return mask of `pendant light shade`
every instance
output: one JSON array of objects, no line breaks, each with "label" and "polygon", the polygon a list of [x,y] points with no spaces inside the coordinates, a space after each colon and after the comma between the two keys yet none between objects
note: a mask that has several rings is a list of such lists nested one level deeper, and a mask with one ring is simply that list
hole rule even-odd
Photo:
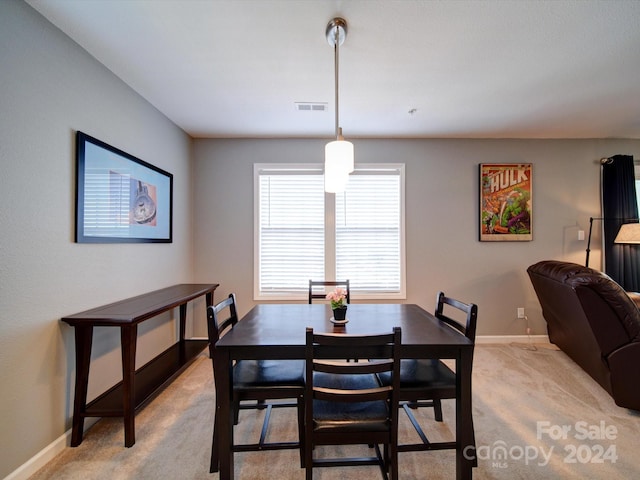
[{"label": "pendant light shade", "polygon": [[339,193],[345,190],[348,181],[349,173],[344,170],[335,160],[336,159],[332,157],[325,160],[324,186],[325,192],[332,193]]},{"label": "pendant light shade", "polygon": [[352,143],[341,138],[337,140],[327,143],[325,147],[325,163],[331,163],[331,168],[337,168],[347,173],[347,174],[353,172],[354,168],[354,147]]},{"label": "pendant light shade", "polygon": [[342,130],[339,126],[339,84],[338,80],[339,64],[339,46],[345,41],[347,30],[347,24],[345,20],[341,18],[335,18],[329,22],[325,34],[330,45],[334,46],[335,86],[335,128],[336,140],[329,143],[325,146],[325,191],[331,193],[337,193],[343,191],[346,187],[349,173],[353,172],[354,168],[354,148],[352,143],[344,140],[342,134]]},{"label": "pendant light shade", "polygon": [[324,175],[325,191],[331,193],[338,193],[345,190],[348,178],[350,172],[348,168],[349,163],[353,166],[353,145],[349,142],[336,140],[325,145],[325,166]]}]

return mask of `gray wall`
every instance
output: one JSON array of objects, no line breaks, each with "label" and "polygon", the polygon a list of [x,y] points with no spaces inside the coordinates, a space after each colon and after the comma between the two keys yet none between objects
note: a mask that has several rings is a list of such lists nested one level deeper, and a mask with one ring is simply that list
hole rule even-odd
[{"label": "gray wall", "polygon": [[[542,259],[563,259],[584,264],[586,241],[578,241],[578,229],[588,231],[590,216],[599,216],[599,158],[619,153],[640,156],[640,140],[360,140],[354,139],[356,162],[404,162],[406,166],[407,301],[432,309],[437,290],[479,305],[478,335],[523,335],[526,331],[525,321],[516,319],[516,307],[525,307],[534,334],[547,334],[540,308],[526,273],[527,266]],[[253,162],[321,162],[325,142],[320,140],[195,140],[194,157],[196,279],[203,281],[214,276],[221,284],[217,298],[235,291],[243,312],[253,306]],[[533,242],[478,242],[479,163],[528,162],[533,163]],[[590,265],[600,267],[599,225],[596,221]]]},{"label": "gray wall", "polygon": [[[2,0],[0,4],[0,381],[0,478],[4,478],[70,428],[75,360],[72,328],[61,322],[61,317],[140,293],[192,279],[191,148],[190,138],[105,68],[22,1]],[[74,243],[75,130],[81,130],[174,174],[174,242],[170,244],[130,244],[96,245]],[[97,394],[120,379],[119,332],[99,327],[95,332],[89,397]],[[139,364],[152,357],[175,339],[175,324],[168,315],[149,321],[140,329]]]}]

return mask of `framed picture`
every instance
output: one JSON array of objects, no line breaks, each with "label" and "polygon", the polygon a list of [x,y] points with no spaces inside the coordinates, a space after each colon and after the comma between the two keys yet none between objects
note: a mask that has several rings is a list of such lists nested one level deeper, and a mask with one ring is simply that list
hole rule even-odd
[{"label": "framed picture", "polygon": [[90,136],[78,130],[76,138],[76,170],[77,174],[76,197],[76,243],[172,243],[172,205],[173,175]]},{"label": "framed picture", "polygon": [[532,164],[515,164],[480,164],[480,241],[532,241]]}]

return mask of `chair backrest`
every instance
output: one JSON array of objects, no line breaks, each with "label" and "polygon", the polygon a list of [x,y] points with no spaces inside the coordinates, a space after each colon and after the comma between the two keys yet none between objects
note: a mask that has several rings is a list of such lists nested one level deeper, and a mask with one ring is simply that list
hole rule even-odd
[{"label": "chair backrest", "polygon": [[228,330],[232,328],[238,321],[235,293],[231,293],[226,299],[213,306],[207,307],[207,324],[208,330],[210,355],[213,360],[214,357],[214,349],[215,345],[221,336]]},{"label": "chair backrest", "polygon": [[328,292],[325,287],[342,287],[346,292],[346,303],[350,303],[350,280],[336,281],[315,281],[310,279],[309,282],[308,301],[310,305],[314,299],[321,299],[326,300],[326,296]]},{"label": "chair backrest", "polygon": [[[312,414],[313,399],[348,403],[384,400],[389,403],[389,414],[392,421],[396,419],[399,387],[401,328],[396,326],[392,333],[371,335],[327,334],[314,334],[312,327],[306,327],[306,385],[305,400],[309,414]],[[392,372],[392,384],[388,386],[377,386],[373,388],[359,389],[353,385],[358,383],[354,376],[361,375],[365,376],[384,372]],[[344,381],[332,382],[332,388],[317,386],[314,382],[314,372],[321,372],[344,377]],[[367,358],[367,361],[347,362],[343,360],[354,353],[359,358]],[[349,350],[345,356],[345,349]]]},{"label": "chair backrest", "polygon": [[[435,316],[440,320],[460,332],[473,342],[475,342],[477,317],[477,305],[470,303],[468,304],[446,296],[441,290],[437,295]],[[464,313],[465,316],[463,324],[449,314],[445,313],[445,306],[449,306]]]}]

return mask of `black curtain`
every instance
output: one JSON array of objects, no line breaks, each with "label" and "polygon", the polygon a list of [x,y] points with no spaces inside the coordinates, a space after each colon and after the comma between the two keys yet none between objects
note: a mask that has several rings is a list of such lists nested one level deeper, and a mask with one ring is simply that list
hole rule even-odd
[{"label": "black curtain", "polygon": [[611,277],[627,291],[640,291],[640,255],[638,245],[631,245],[615,244],[614,240],[621,225],[638,221],[638,214],[633,157],[626,155],[615,155],[602,165],[602,186],[604,241],[604,259],[605,273]]}]

